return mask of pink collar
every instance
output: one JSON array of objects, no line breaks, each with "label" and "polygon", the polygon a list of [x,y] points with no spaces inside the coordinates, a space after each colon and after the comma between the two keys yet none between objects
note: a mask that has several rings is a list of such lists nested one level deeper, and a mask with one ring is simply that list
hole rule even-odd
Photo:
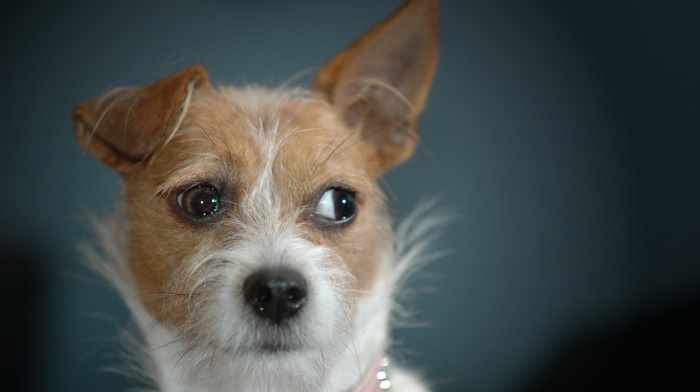
[{"label": "pink collar", "polygon": [[375,365],[371,368],[358,387],[353,390],[353,392],[381,392],[390,390],[391,386],[391,382],[389,378],[389,361],[387,357],[380,355],[375,362]]}]

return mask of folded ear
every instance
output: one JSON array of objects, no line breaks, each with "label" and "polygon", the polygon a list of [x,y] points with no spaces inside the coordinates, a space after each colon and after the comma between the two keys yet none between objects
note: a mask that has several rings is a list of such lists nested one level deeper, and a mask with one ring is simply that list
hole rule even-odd
[{"label": "folded ear", "polygon": [[389,18],[365,34],[349,47],[330,61],[319,73],[314,83],[314,90],[324,95],[337,109],[350,127],[361,129],[366,140],[370,142],[376,153],[377,169],[379,174],[402,162],[412,154],[417,140],[416,125],[418,116],[425,104],[436,66],[438,49],[439,0],[408,0]]},{"label": "folded ear", "polygon": [[149,159],[174,134],[185,116],[193,91],[199,86],[208,86],[208,73],[201,67],[196,65],[188,68],[175,75],[141,88],[121,88],[105,94],[99,98],[84,102],[77,106],[73,113],[73,119],[76,129],[76,138],[84,150],[89,151],[109,166],[121,172],[129,171],[135,164]]}]

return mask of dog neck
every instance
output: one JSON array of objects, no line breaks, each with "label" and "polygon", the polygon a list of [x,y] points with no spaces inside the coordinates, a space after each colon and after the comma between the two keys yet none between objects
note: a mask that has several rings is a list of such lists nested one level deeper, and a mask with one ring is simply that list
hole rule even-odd
[{"label": "dog neck", "polygon": [[361,383],[352,392],[379,392],[389,390],[392,384],[390,378],[389,361],[387,357],[383,355],[379,355],[374,365],[365,376]]}]

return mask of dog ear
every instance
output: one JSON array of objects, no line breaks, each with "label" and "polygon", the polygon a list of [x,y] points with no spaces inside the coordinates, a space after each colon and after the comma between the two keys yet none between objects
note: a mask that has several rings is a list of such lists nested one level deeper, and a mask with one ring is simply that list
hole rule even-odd
[{"label": "dog ear", "polygon": [[364,138],[371,143],[376,154],[377,168],[379,174],[402,162],[412,154],[418,138],[416,131],[417,118],[425,104],[436,66],[438,49],[439,0],[409,0],[389,18],[365,34],[344,51],[331,60],[319,73],[314,83],[314,90],[320,93],[338,109],[348,126],[362,130]]},{"label": "dog ear", "polygon": [[185,116],[193,91],[200,86],[209,86],[208,74],[202,67],[194,65],[172,76],[141,88],[124,88],[115,90],[95,99],[78,104],[73,113],[73,119],[76,129],[77,140],[84,150],[89,151],[109,166],[123,173],[129,170],[136,164],[144,161],[153,156],[157,149],[164,145],[177,129]]}]

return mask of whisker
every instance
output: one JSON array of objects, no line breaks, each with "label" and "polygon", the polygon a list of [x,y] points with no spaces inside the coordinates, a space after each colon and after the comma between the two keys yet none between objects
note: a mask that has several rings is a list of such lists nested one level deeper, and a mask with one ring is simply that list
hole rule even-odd
[{"label": "whisker", "polygon": [[311,74],[315,72],[316,72],[316,68],[308,68],[306,69],[298,72],[293,75],[281,83],[280,86],[281,89],[285,89],[289,88],[290,85],[295,82],[299,79],[303,77]]}]

